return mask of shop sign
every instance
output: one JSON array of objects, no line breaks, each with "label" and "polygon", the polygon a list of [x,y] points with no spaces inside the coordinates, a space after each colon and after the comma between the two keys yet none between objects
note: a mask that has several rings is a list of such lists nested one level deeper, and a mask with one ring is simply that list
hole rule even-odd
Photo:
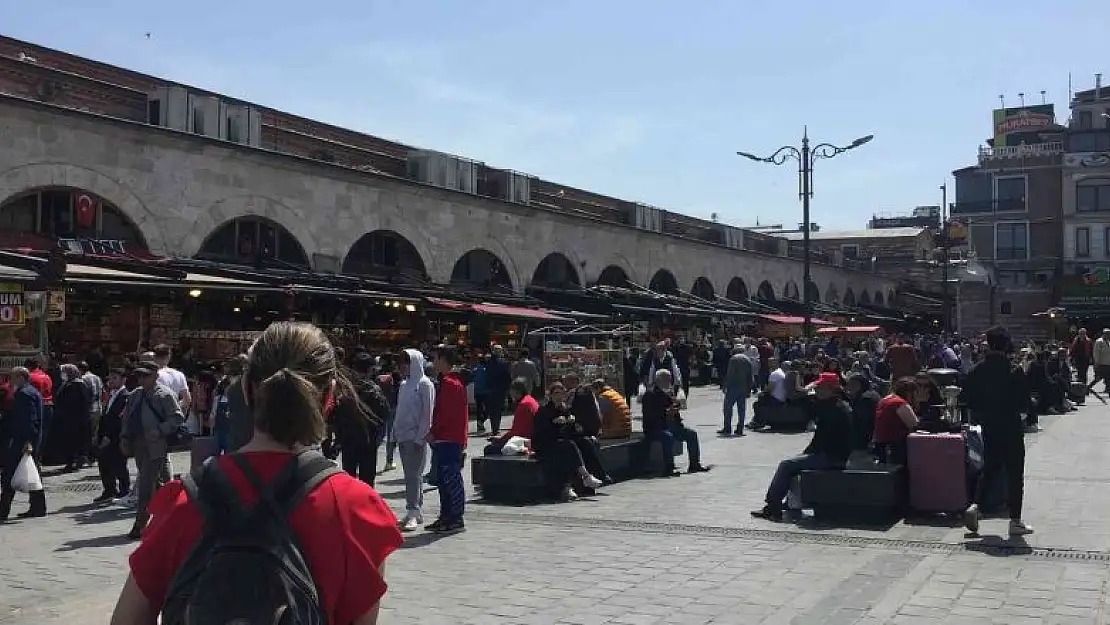
[{"label": "shop sign", "polygon": [[1066,308],[1071,307],[1085,308],[1102,307],[1110,308],[1110,266],[1100,266],[1092,269],[1080,276],[1067,276],[1062,280],[1060,305]]},{"label": "shop sign", "polygon": [[1042,143],[1039,134],[1055,124],[1054,106],[1050,104],[1029,106],[998,109],[993,111],[994,148],[1030,144]]},{"label": "shop sign", "polygon": [[0,326],[22,326],[24,323],[24,299],[23,286],[20,284],[0,283]]},{"label": "shop sign", "polygon": [[51,289],[47,291],[47,298],[45,316],[47,322],[57,322],[64,321],[66,316],[66,297],[64,289]]}]

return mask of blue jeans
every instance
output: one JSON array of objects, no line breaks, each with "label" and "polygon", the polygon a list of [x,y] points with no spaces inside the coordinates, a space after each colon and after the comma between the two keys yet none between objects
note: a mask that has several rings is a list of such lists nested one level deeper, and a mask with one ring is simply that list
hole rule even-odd
[{"label": "blue jeans", "polygon": [[216,451],[217,455],[221,455],[225,454],[229,451],[230,439],[230,419],[217,419],[213,432],[216,442]]},{"label": "blue jeans", "polygon": [[463,455],[463,446],[457,443],[449,442],[436,442],[432,444],[433,455],[438,481],[438,488],[440,500],[440,518],[447,521],[457,521],[463,518],[465,507],[465,490],[462,473]]},{"label": "blue jeans", "polygon": [[750,389],[738,388],[724,388],[724,401],[723,405],[724,423],[723,429],[727,432],[733,431],[733,410],[735,405],[739,417],[736,429],[738,431],[742,431],[744,427],[746,416],[747,399],[750,393]]},{"label": "blue jeans", "polygon": [[773,507],[781,505],[789,491],[791,483],[794,477],[807,470],[818,470],[839,468],[844,469],[844,461],[838,461],[823,453],[803,454],[780,461],[767,492],[765,501],[768,505]]},{"label": "blue jeans", "polygon": [[[678,424],[671,424],[665,429],[647,435],[646,440],[648,446],[655,441],[659,441],[663,447],[663,455],[666,473],[675,471],[674,450],[677,440],[685,443],[688,456],[688,467],[700,466],[700,444],[697,434],[694,430]],[[650,447],[646,450],[650,455]]]}]

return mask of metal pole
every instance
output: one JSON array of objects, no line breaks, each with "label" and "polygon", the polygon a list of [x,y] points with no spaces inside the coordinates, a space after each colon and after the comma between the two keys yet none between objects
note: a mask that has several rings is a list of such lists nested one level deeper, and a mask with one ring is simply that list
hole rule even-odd
[{"label": "metal pole", "polygon": [[942,264],[942,304],[943,308],[942,315],[942,334],[948,334],[951,328],[950,319],[950,313],[951,307],[949,299],[949,230],[948,217],[946,213],[947,207],[947,187],[946,183],[939,186],[942,192],[941,221]]},{"label": "metal pole", "polygon": [[807,128],[803,135],[800,164],[801,190],[803,209],[803,299],[803,334],[808,340],[812,335],[812,310],[811,293],[807,286],[811,283],[810,232],[810,201],[812,194],[812,169],[811,154]]}]

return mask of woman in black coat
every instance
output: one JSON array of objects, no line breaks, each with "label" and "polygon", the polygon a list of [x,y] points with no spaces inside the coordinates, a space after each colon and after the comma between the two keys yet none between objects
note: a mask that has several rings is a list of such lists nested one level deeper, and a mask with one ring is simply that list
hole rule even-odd
[{"label": "woman in black coat", "polygon": [[[577,498],[575,487],[589,492],[602,485],[603,481],[595,477],[586,469],[587,464],[600,466],[597,449],[583,433],[582,426],[578,424],[566,400],[566,389],[561,382],[554,382],[548,389],[548,401],[540,407],[535,417],[531,445],[535,458],[539,462],[548,486],[558,491],[560,498],[567,501]],[[591,455],[589,463],[584,459],[584,455]]]},{"label": "woman in black coat", "polygon": [[62,432],[61,438],[65,463],[64,472],[73,472],[85,466],[92,441],[91,403],[91,392],[87,384],[81,379],[79,370],[74,364],[62,365],[60,372],[62,383],[54,393],[55,422]]}]

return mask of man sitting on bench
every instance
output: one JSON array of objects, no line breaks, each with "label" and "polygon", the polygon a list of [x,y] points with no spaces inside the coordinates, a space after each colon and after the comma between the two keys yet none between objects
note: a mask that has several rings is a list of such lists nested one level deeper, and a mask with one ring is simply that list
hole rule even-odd
[{"label": "man sitting on bench", "polygon": [[781,461],[773,477],[765,498],[766,505],[762,509],[751,512],[754,517],[777,521],[782,519],[784,502],[794,477],[807,470],[843,469],[852,449],[852,414],[849,405],[842,399],[843,395],[839,373],[825,372],[820,375],[814,386],[816,394],[813,411],[816,423],[816,429],[812,439],[801,455]]}]

